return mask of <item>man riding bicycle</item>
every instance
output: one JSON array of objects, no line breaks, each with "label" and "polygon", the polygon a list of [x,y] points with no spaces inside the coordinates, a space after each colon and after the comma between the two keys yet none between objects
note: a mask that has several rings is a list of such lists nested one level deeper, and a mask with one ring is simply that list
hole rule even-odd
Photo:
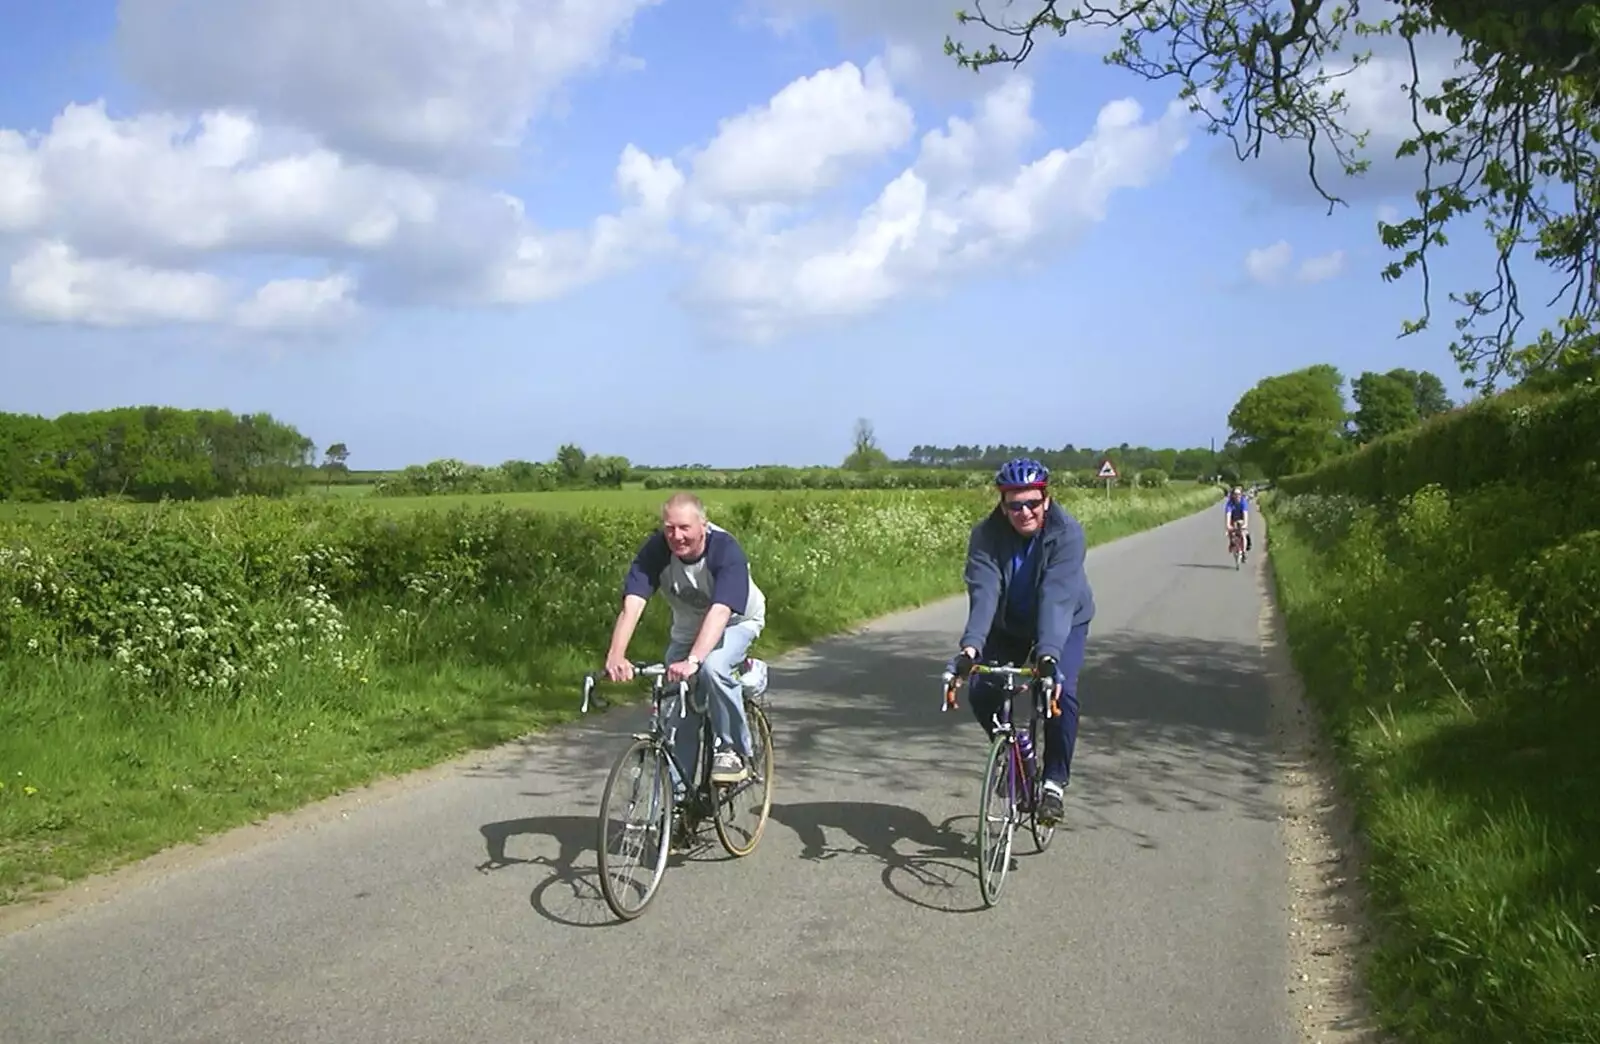
[{"label": "man riding bicycle", "polygon": [[[1064,814],[1064,790],[1069,784],[1079,718],[1078,677],[1084,660],[1087,633],[1096,608],[1085,568],[1086,540],[1082,524],[1049,497],[1049,471],[1041,462],[1019,457],[1003,465],[994,477],[1000,500],[995,509],[971,531],[964,574],[969,594],[969,615],[951,671],[965,679],[978,659],[1022,665],[1034,654],[1037,675],[1054,677],[1060,700],[1061,716],[1046,719],[1044,731],[1044,785],[1037,816],[1045,824],[1058,822]],[[979,675],[971,682],[969,704],[987,733],[993,733],[992,717],[1000,705],[994,675]]]},{"label": "man riding bicycle", "polygon": [[[650,595],[661,592],[672,611],[671,634],[664,661],[668,666],[665,680],[674,683],[691,678],[707,697],[716,749],[711,766],[713,783],[736,783],[745,780],[753,747],[740,682],[733,672],[743,663],[750,645],[764,628],[765,597],[753,580],[743,548],[730,533],[708,521],[700,498],[682,491],[669,498],[662,507],[662,526],[641,545],[624,580],[622,609],[616,619],[604,670],[610,681],[628,681],[635,675],[626,651]],[[699,716],[690,708],[685,708],[685,723],[676,730],[674,754],[684,766],[693,766],[700,754]]]},{"label": "man riding bicycle", "polygon": [[1248,526],[1249,501],[1239,485],[1234,485],[1224,502],[1225,524],[1225,533],[1230,541],[1235,531],[1239,532],[1242,547],[1247,553],[1251,544]]}]

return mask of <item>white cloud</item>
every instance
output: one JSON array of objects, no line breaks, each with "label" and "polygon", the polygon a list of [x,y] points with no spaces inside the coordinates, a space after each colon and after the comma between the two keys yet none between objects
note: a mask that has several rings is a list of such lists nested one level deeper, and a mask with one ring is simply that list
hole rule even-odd
[{"label": "white cloud", "polygon": [[126,120],[110,119],[103,103],[68,105],[30,149],[17,134],[0,151],[0,229],[18,233],[48,229],[96,252],[137,252],[172,258],[228,251],[334,252],[379,250],[393,242],[405,225],[430,223],[439,216],[441,200],[437,185],[406,172],[349,162],[322,147],[287,148],[253,120],[236,112],[210,111],[193,120],[153,113]]},{"label": "white cloud", "polygon": [[[778,33],[789,33],[811,18],[828,18],[847,42],[881,48],[888,73],[898,82],[915,85],[944,96],[969,96],[991,90],[995,79],[1005,74],[1006,66],[991,66],[976,76],[943,51],[947,35],[971,52],[985,51],[991,43],[1007,51],[1016,49],[1018,39],[974,23],[961,24],[954,15],[958,5],[914,0],[745,0],[747,7]],[[1058,51],[1100,54],[1116,45],[1117,33],[1103,28],[1075,27],[1062,38],[1047,30],[1037,34],[1026,68],[1036,68]],[[999,3],[985,5],[990,19],[1003,26],[1014,25],[1044,6],[1036,0],[1025,0],[1013,6]]]},{"label": "white cloud", "polygon": [[1329,253],[1305,259],[1298,269],[1297,278],[1303,283],[1316,283],[1334,279],[1343,272],[1345,257],[1344,250],[1335,250]]},{"label": "white cloud", "polygon": [[857,220],[844,224],[822,221],[776,231],[751,233],[712,251],[695,289],[695,299],[718,310],[738,334],[759,340],[822,318],[860,314],[915,290],[935,290],[957,275],[1069,244],[1089,226],[1104,219],[1109,198],[1118,190],[1140,187],[1159,177],[1186,144],[1191,121],[1185,105],[1175,104],[1156,120],[1141,123],[1141,107],[1128,99],[1103,106],[1090,137],[1071,149],[1055,148],[1030,162],[1000,174],[980,174],[984,157],[1016,146],[1028,131],[1026,83],[1014,80],[999,87],[972,122],[952,120],[948,130],[927,134],[916,163],[893,179]]},{"label": "white cloud", "polygon": [[84,258],[64,242],[53,240],[41,243],[10,267],[9,289],[12,305],[22,314],[35,319],[103,326],[125,326],[158,321],[204,322],[217,320],[228,308],[228,290],[220,278],[207,273],[164,270],[123,261]]},{"label": "white cloud", "polygon": [[[657,245],[685,180],[670,161],[655,161],[630,145],[622,153],[616,185],[626,205],[621,214],[598,217],[589,230],[546,232],[533,229],[521,201],[465,183],[344,158],[293,133],[272,130],[236,111],[209,111],[192,120],[159,113],[115,121],[100,103],[68,106],[45,133],[30,140],[14,132],[0,133],[0,238],[8,234],[34,245],[11,294],[16,307],[37,319],[119,325],[167,321],[236,321],[248,327],[316,326],[353,313],[357,278],[350,271],[324,282],[285,281],[264,286],[254,304],[238,310],[194,302],[219,299],[221,283],[195,270],[218,258],[275,255],[363,266],[373,295],[387,303],[540,301],[641,259]],[[183,307],[135,307],[123,299],[122,287],[153,281],[166,288],[184,282]],[[87,300],[98,292],[108,296],[104,311]],[[58,286],[50,275],[78,273]]]},{"label": "white cloud", "polygon": [[[495,303],[529,303],[551,299],[637,263],[646,253],[667,248],[673,241],[669,222],[677,210],[686,179],[671,161],[654,159],[630,144],[624,150],[616,173],[617,189],[628,203],[618,214],[599,217],[587,232],[525,233],[516,241],[508,257],[487,272],[480,298]],[[507,198],[520,225],[527,226],[520,202]]]},{"label": "white cloud", "polygon": [[[1251,279],[1262,285],[1277,285],[1290,272],[1294,256],[1291,244],[1286,240],[1280,240],[1270,245],[1249,250],[1245,258],[1245,268]],[[1302,283],[1319,283],[1335,278],[1342,273],[1345,260],[1344,250],[1335,250],[1329,253],[1308,258],[1302,261],[1295,273],[1295,278]]]},{"label": "white cloud", "polygon": [[850,61],[794,80],[763,105],[722,121],[715,139],[694,157],[692,168],[697,191],[715,201],[751,204],[799,201],[835,185],[858,164],[882,157],[907,142],[915,127],[914,112],[895,92],[880,62],[874,61],[863,71]]},{"label": "white cloud", "polygon": [[242,108],[315,133],[334,148],[379,159],[451,167],[480,160],[486,151],[519,143],[530,120],[556,100],[562,83],[604,64],[636,13],[659,0],[323,0],[120,0],[118,42],[128,72],[163,105],[179,109]]},{"label": "white cloud", "polygon": [[[836,65],[796,79],[766,102],[720,121],[705,146],[664,159],[627,143],[614,169],[617,208],[578,227],[545,227],[537,202],[478,183],[447,157],[517,140],[568,77],[604,61],[635,11],[658,0],[349,0],[312,19],[306,0],[126,0],[120,41],[139,75],[171,108],[119,118],[100,101],[69,105],[41,132],[0,131],[0,265],[8,268],[5,301],[15,313],[40,321],[113,327],[167,323],[232,325],[250,331],[321,330],[347,323],[371,307],[520,305],[550,300],[671,250],[691,262],[694,297],[720,325],[757,339],[825,317],[859,314],[915,291],[937,292],[961,274],[1042,257],[1104,218],[1111,195],[1155,180],[1186,145],[1192,120],[1182,104],[1149,121],[1129,99],[1105,105],[1087,141],[1038,153],[1029,79],[996,71],[970,113],[923,132],[914,157],[861,213],[842,218],[822,197],[912,145],[918,122],[884,59]],[[287,264],[319,276],[283,276]]]},{"label": "white cloud", "polygon": [[1286,240],[1280,240],[1268,246],[1251,249],[1246,255],[1245,266],[1250,277],[1258,283],[1269,284],[1277,282],[1288,268],[1292,260],[1292,247]]},{"label": "white cloud", "polygon": [[269,282],[234,308],[235,321],[243,327],[261,330],[308,330],[340,325],[356,317],[358,309],[351,297],[356,285],[351,277],[343,273],[321,279],[283,279]]},{"label": "white cloud", "polygon": [[344,274],[318,279],[277,279],[246,295],[221,278],[208,272],[172,270],[116,259],[86,257],[59,239],[39,242],[9,267],[9,301],[18,314],[34,320],[104,327],[125,327],[163,323],[233,324],[261,331],[307,330],[340,324],[354,317],[358,311],[350,296],[354,284]]}]

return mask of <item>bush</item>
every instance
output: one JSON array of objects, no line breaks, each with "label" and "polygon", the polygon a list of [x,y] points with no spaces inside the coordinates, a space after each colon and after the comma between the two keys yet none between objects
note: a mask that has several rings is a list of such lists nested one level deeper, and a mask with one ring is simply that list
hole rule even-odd
[{"label": "bush", "polygon": [[1285,493],[1346,492],[1371,500],[1404,497],[1432,484],[1455,493],[1509,480],[1531,483],[1588,483],[1600,476],[1600,388],[1585,386],[1559,395],[1537,396],[1515,391],[1480,401],[1431,419],[1417,428],[1384,437],[1313,472],[1279,479],[1278,485]]},{"label": "bush", "polygon": [[1136,485],[1141,488],[1155,489],[1167,486],[1170,480],[1168,474],[1163,470],[1151,468],[1139,472],[1136,478]]},{"label": "bush", "polygon": [[642,482],[646,489],[749,490],[911,490],[980,489],[988,487],[993,473],[945,468],[880,468],[869,470],[815,467],[805,468],[777,467],[759,467],[733,470],[686,469],[651,473]]},{"label": "bush", "polygon": [[[1368,880],[1385,929],[1369,976],[1383,1016],[1404,1039],[1440,1043],[1497,1039],[1539,1044],[1600,1039],[1600,982],[1591,965],[1600,943],[1600,763],[1593,738],[1600,733],[1600,604],[1600,484],[1570,481],[1576,469],[1546,459],[1540,482],[1492,481],[1464,462],[1453,471],[1462,493],[1429,483],[1401,498],[1372,502],[1342,492],[1267,496],[1272,552],[1294,657],[1348,767],[1371,852]],[[1339,462],[1299,484],[1338,489],[1365,475],[1390,487],[1407,485],[1420,457],[1392,470],[1368,471]],[[1480,417],[1446,428],[1480,440],[1487,429]],[[1389,464],[1405,459],[1387,449]]]}]

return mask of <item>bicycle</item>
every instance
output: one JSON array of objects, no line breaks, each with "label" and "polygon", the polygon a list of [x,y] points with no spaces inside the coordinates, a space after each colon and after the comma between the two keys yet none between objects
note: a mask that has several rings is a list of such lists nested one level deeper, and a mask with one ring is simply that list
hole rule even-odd
[{"label": "bicycle", "polygon": [[[1037,809],[1043,786],[1041,716],[1058,717],[1061,713],[1054,678],[1036,678],[1032,668],[980,663],[973,666],[972,673],[1001,675],[1004,679],[1000,705],[992,719],[995,726],[986,763],[983,794],[979,808],[979,846],[978,863],[980,892],[987,907],[997,904],[1010,865],[1015,831],[1024,811],[1029,816],[1031,832],[1039,853],[1046,850],[1054,836],[1055,824],[1040,821]],[[1025,731],[1017,733],[1012,720],[1012,697],[1026,689],[1034,693],[1033,712]],[[948,669],[942,676],[945,684],[943,712],[957,707],[956,692],[962,680]],[[998,839],[990,837],[987,828],[993,816],[991,806],[996,796],[1005,803]]]},{"label": "bicycle", "polygon": [[[773,766],[770,725],[766,712],[766,663],[747,657],[739,672],[753,748],[747,779],[731,785],[711,782],[713,744],[707,697],[699,693],[691,704],[691,681],[666,682],[667,664],[631,661],[638,675],[652,678],[649,731],[636,733],[609,773],[601,799],[597,846],[602,892],[609,907],[623,921],[637,917],[655,897],[679,830],[687,841],[697,838],[706,817],[711,818],[721,846],[736,859],[751,854],[761,839],[770,813]],[[623,823],[621,841],[643,838],[637,850],[641,857],[651,836],[656,844],[649,880],[636,907],[623,902],[624,887],[613,882],[611,871],[618,856],[611,854],[609,810],[613,796],[625,787],[630,788],[629,812],[641,801],[641,784],[648,789],[646,818],[636,824]],[[678,720],[684,717],[686,704],[701,716],[700,754],[694,772],[685,772],[672,747],[677,727],[671,723],[672,707],[663,715],[663,703],[672,698]],[[737,844],[733,837],[733,802],[752,787],[760,786],[758,821],[746,845]],[[585,674],[582,712],[587,714],[596,683],[604,679],[604,671]],[[688,783],[683,794],[670,801],[665,796],[673,791],[672,768]]]},{"label": "bicycle", "polygon": [[1245,540],[1242,527],[1235,525],[1229,526],[1228,548],[1229,554],[1235,561],[1236,570],[1242,567],[1245,555]]}]

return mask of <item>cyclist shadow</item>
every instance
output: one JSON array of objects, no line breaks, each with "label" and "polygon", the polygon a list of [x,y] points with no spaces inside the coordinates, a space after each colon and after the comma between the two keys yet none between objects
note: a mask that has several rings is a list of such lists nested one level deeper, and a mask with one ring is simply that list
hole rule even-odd
[{"label": "cyclist shadow", "polygon": [[[548,816],[513,819],[484,824],[478,829],[485,842],[486,859],[475,867],[482,874],[518,865],[539,866],[552,871],[533,888],[528,901],[537,913],[555,923],[576,927],[599,927],[617,920],[607,906],[599,886],[599,874],[594,848],[597,825],[595,816]],[[542,854],[518,858],[506,854],[509,840],[523,837],[542,837],[555,841],[556,851],[553,855]]]},{"label": "cyclist shadow", "polygon": [[[596,847],[598,823],[595,815],[558,815],[497,821],[480,826],[487,857],[474,868],[484,874],[518,865],[545,867],[552,871],[532,889],[528,903],[544,918],[558,924],[575,927],[599,927],[618,922],[602,895]],[[669,856],[669,866],[731,859],[711,834],[709,823],[697,835],[687,853],[675,852]],[[508,841],[517,837],[546,838],[555,841],[556,853],[519,857],[507,855]]]},{"label": "cyclist shadow", "polygon": [[[801,859],[819,862],[843,856],[869,856],[883,864],[882,883],[891,894],[914,905],[945,913],[974,913],[983,909],[976,878],[977,847],[970,828],[962,831],[954,825],[964,820],[977,820],[975,815],[953,816],[936,825],[920,812],[895,805],[860,801],[826,801],[771,805],[771,819],[792,829],[802,843]],[[837,831],[857,842],[850,846],[828,846],[828,833]]]}]

